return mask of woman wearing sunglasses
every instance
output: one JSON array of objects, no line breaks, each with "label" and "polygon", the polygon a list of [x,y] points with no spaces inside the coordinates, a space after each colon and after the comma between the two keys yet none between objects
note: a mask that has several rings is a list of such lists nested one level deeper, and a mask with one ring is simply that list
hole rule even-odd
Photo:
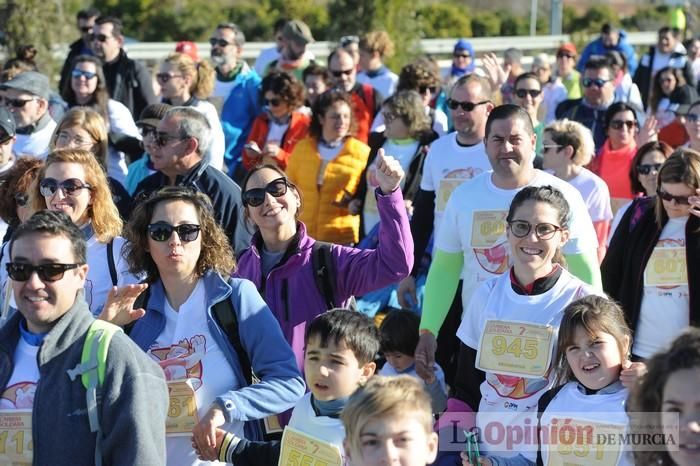
[{"label": "woman wearing sunglasses", "polygon": [[655,73],[647,111],[647,115],[653,115],[658,122],[659,138],[673,147],[676,147],[686,142],[687,138],[681,121],[677,118],[678,108],[681,103],[691,103],[698,100],[698,94],[694,87],[687,84],[682,69],[666,66]]},{"label": "woman wearing sunglasses", "polygon": [[632,355],[644,359],[664,348],[689,325],[700,327],[700,217],[700,153],[685,149],[677,149],[663,164],[658,172],[656,196],[635,199],[623,217],[611,240],[607,255],[601,266],[604,289],[609,296],[620,303],[634,333]]},{"label": "woman wearing sunglasses", "polygon": [[[125,231],[127,239],[126,257],[133,274],[144,274],[149,288],[147,302],[130,332],[131,338],[163,368],[170,389],[171,397],[166,441],[168,465],[201,465],[192,447],[193,441],[201,451],[210,451],[209,443],[216,446],[214,434],[216,426],[244,438],[259,440],[246,422],[281,412],[292,406],[304,392],[304,386],[292,353],[268,307],[250,281],[229,277],[235,267],[233,253],[225,233],[214,218],[211,203],[206,195],[184,187],[168,187],[156,192],[137,206]],[[231,344],[231,329],[219,320],[222,314],[217,311],[223,301],[229,301],[225,312],[234,312],[241,347],[260,382],[248,386],[241,356]],[[125,298],[129,293],[120,289],[122,302],[112,296],[115,307],[130,312],[135,297]],[[141,290],[146,284],[128,288]]]},{"label": "woman wearing sunglasses", "polygon": [[537,75],[532,72],[526,72],[516,77],[513,86],[513,103],[519,106],[525,110],[532,120],[534,132],[537,136],[535,151],[536,151],[535,166],[537,167],[541,166],[542,160],[542,147],[544,123],[540,121],[540,106],[543,100],[542,85]]},{"label": "woman wearing sunglasses", "polygon": [[109,185],[104,170],[93,153],[83,149],[70,148],[51,152],[39,172],[30,190],[30,205],[33,212],[45,209],[65,212],[84,233],[87,243],[87,261],[89,269],[85,287],[85,298],[92,312],[97,316],[104,305],[109,291],[114,287],[138,282],[138,278],[128,272],[128,266],[121,253],[125,240],[120,236],[123,224],[116,206],[113,201]]},{"label": "woman wearing sunglasses", "polygon": [[335,244],[330,246],[331,273],[333,297],[321,292],[317,283],[313,252],[318,245],[303,221],[299,221],[302,210],[302,198],[299,188],[276,166],[259,166],[251,170],[242,185],[246,218],[257,228],[250,246],[240,257],[237,274],[252,281],[263,292],[265,300],[282,327],[283,333],[295,352],[299,367],[303,367],[303,353],[305,326],[316,316],[329,309],[329,299],[335,307],[341,307],[353,295],[361,295],[399,281],[408,274],[412,266],[413,246],[407,215],[399,185],[403,177],[403,171],[399,162],[391,157],[386,157],[380,148],[376,161],[376,179],[378,186],[374,193],[380,218],[379,241],[376,249],[356,249]]},{"label": "woman wearing sunglasses", "polygon": [[[512,266],[508,272],[482,283],[470,300],[457,334],[461,341],[457,372],[453,387],[458,398],[477,411],[476,424],[484,432],[484,427],[493,420],[502,426],[524,426],[537,411],[539,397],[553,385],[553,364],[557,333],[564,311],[568,304],[586,295],[595,294],[594,289],[570,274],[562,264],[561,249],[569,238],[570,206],[560,191],[550,186],[525,187],[514,196],[506,218],[506,235],[511,252]],[[523,455],[533,463],[521,461],[516,464],[534,464],[534,451],[515,446],[507,452],[504,444],[486,443],[480,445],[481,454],[511,456]],[[493,437],[486,435],[480,441]]]},{"label": "woman wearing sunglasses", "polygon": [[197,110],[205,116],[211,128],[211,142],[205,156],[205,160],[218,169],[223,171],[224,161],[225,143],[223,129],[216,109],[213,104],[207,101],[214,89],[215,79],[215,71],[208,60],[203,60],[196,62],[189,55],[181,53],[174,53],[167,57],[160,66],[156,78],[160,86],[162,102],[174,106],[191,106]]},{"label": "woman wearing sunglasses", "polygon": [[297,142],[307,136],[311,119],[309,115],[300,109],[304,102],[304,86],[294,76],[284,72],[273,71],[262,80],[261,89],[261,94],[263,98],[264,110],[253,122],[252,128],[243,152],[242,158],[244,167],[249,170],[258,164],[274,164],[282,169],[286,169],[288,160]]},{"label": "woman wearing sunglasses", "polygon": [[313,111],[313,115],[309,130],[309,136],[297,143],[288,162],[287,173],[290,181],[296,185],[305,196],[306,208],[300,214],[300,220],[304,222],[310,235],[320,240],[342,244],[356,244],[359,240],[360,217],[349,213],[348,203],[354,198],[362,173],[366,166],[370,147],[352,136],[355,125],[352,100],[349,94],[339,90],[331,90],[319,96]]},{"label": "woman wearing sunglasses", "polygon": [[[96,111],[86,107],[75,107],[66,112],[59,122],[51,138],[50,149],[80,149],[90,151],[106,172],[107,169],[109,149],[108,135],[104,120]],[[130,214],[132,201],[130,194],[118,180],[108,175],[107,178],[112,197],[122,219],[127,219]]]},{"label": "woman wearing sunglasses", "polygon": [[70,108],[78,106],[91,108],[103,117],[109,136],[108,157],[106,167],[109,175],[123,184],[128,172],[127,165],[127,157],[136,159],[141,156],[140,135],[129,109],[121,103],[110,98],[101,62],[97,57],[85,55],[80,55],[74,59],[70,82],[67,81],[61,95]]}]

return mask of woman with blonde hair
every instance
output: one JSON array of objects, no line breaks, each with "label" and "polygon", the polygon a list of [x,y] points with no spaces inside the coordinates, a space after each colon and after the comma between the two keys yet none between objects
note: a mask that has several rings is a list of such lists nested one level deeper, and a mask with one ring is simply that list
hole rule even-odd
[{"label": "woman with blonde hair", "polygon": [[[107,171],[109,143],[107,130],[104,119],[98,112],[87,107],[75,107],[66,112],[59,122],[50,141],[50,150],[61,149],[82,149],[90,151],[105,171]],[[122,219],[128,218],[131,208],[131,197],[128,192],[120,182],[111,176],[107,175],[107,179],[113,200],[118,209]]]},{"label": "woman with blonde hair", "polygon": [[168,56],[161,64],[156,78],[161,89],[162,101],[173,106],[192,106],[206,117],[212,131],[212,140],[205,157],[209,164],[219,169],[223,169],[225,145],[224,135],[217,111],[213,104],[205,100],[213,93],[215,81],[215,70],[207,60],[196,62],[189,55],[181,53],[175,53]]},{"label": "woman with blonde hair", "polygon": [[575,121],[565,119],[552,122],[544,129],[543,148],[543,168],[552,171],[555,176],[568,182],[572,185],[581,193],[595,227],[599,244],[599,261],[604,257],[611,220],[613,219],[609,189],[605,181],[585,167],[591,160],[595,150],[593,137],[589,129]]},{"label": "woman with blonde hair", "polygon": [[128,266],[121,252],[125,242],[121,235],[123,224],[113,200],[105,173],[92,152],[82,149],[53,150],[48,156],[44,165],[39,171],[29,191],[29,201],[32,212],[46,209],[65,212],[84,233],[87,243],[87,261],[89,269],[85,287],[85,298],[92,312],[97,315],[104,304],[109,291],[114,287],[139,282],[138,278],[128,272]]}]

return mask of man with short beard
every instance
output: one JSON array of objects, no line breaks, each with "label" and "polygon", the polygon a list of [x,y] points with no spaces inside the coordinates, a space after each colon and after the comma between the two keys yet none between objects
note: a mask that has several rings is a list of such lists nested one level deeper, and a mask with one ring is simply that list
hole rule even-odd
[{"label": "man with short beard", "polygon": [[213,97],[221,102],[220,118],[225,138],[225,148],[224,159],[230,175],[236,179],[235,173],[240,164],[242,150],[255,118],[261,112],[259,95],[261,80],[257,73],[249,67],[245,61],[241,59],[242,48],[245,42],[245,36],[238,26],[232,23],[223,23],[218,25],[209,41],[211,45],[211,58],[215,66],[216,74],[216,80]]},{"label": "man with short beard", "polygon": [[287,22],[282,30],[282,47],[279,58],[271,62],[267,68],[265,75],[273,70],[286,72],[295,76],[298,80],[303,82],[303,72],[306,67],[313,62],[313,55],[307,51],[307,45],[315,41],[309,28],[303,21],[297,20],[292,20]]}]

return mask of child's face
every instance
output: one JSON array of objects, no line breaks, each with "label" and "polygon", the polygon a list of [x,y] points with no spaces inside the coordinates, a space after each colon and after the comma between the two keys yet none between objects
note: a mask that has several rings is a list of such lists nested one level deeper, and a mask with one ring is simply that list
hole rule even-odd
[{"label": "child's face", "polygon": [[670,375],[663,389],[662,404],[661,409],[663,413],[678,413],[680,425],[679,451],[667,451],[676,465],[681,466],[700,465],[700,392],[698,388],[700,384],[700,368],[688,369],[678,370]]},{"label": "child's face", "polygon": [[387,361],[397,372],[401,372],[407,369],[413,365],[415,360],[413,356],[408,355],[398,352],[385,352],[384,355]]},{"label": "child's face", "polygon": [[374,361],[361,366],[351,349],[346,346],[344,342],[338,343],[329,340],[327,347],[321,347],[321,339],[317,337],[311,337],[306,346],[304,367],[306,382],[314,397],[321,401],[328,401],[348,397],[373,374],[376,366]]},{"label": "child's face", "polygon": [[604,332],[596,332],[594,336],[589,335],[583,327],[579,326],[575,330],[573,344],[566,348],[566,359],[574,375],[579,382],[591,390],[598,390],[618,380],[621,368],[622,359],[617,341],[612,335]]},{"label": "child's face", "polygon": [[346,441],[345,448],[351,465],[356,466],[394,465],[403,466],[424,466],[433,462],[437,454],[438,436],[433,432],[427,432],[421,422],[410,412],[405,412],[401,416],[386,418],[377,417],[369,421],[360,432],[360,441],[359,452],[349,447]]}]

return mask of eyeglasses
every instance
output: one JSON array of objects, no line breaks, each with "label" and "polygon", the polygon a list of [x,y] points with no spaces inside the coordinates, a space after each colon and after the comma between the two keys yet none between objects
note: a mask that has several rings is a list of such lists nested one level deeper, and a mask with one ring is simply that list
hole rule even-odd
[{"label": "eyeglasses", "polygon": [[161,83],[165,83],[169,82],[169,80],[173,78],[182,77],[182,75],[171,75],[167,73],[160,73],[156,74],[156,79]]},{"label": "eyeglasses", "polygon": [[637,170],[639,174],[643,175],[647,175],[651,173],[653,171],[658,172],[660,168],[663,165],[660,163],[655,163],[653,164],[642,164],[638,165]]},{"label": "eyeglasses", "polygon": [[543,145],[543,151],[546,152],[551,149],[557,149],[563,147],[560,145],[556,145],[552,144],[554,145]]},{"label": "eyeglasses", "polygon": [[699,120],[700,122],[700,115],[696,114],[687,114],[685,117],[688,122],[693,123],[697,123]]},{"label": "eyeglasses", "polygon": [[79,29],[82,33],[86,34],[91,32],[93,28],[92,26],[82,26],[84,27],[79,27]]},{"label": "eyeglasses", "polygon": [[453,53],[453,57],[456,58],[465,58],[463,59],[471,58],[471,55],[467,53]]},{"label": "eyeglasses", "polygon": [[171,238],[173,231],[177,232],[179,239],[183,242],[190,242],[194,241],[198,238],[201,227],[200,225],[192,224],[183,224],[176,226],[163,222],[158,222],[153,224],[149,224],[147,228],[148,228],[149,237],[155,241],[162,242],[169,240]]},{"label": "eyeglasses", "polygon": [[[540,223],[535,225],[534,226],[534,230],[537,237],[542,240],[547,240],[552,238],[557,231],[563,231],[561,227],[548,223]],[[515,220],[508,223],[511,233],[518,238],[524,238],[529,234],[533,226],[531,223],[523,220]]]},{"label": "eyeglasses", "polygon": [[87,80],[91,80],[93,78],[97,76],[98,75],[94,72],[87,71],[78,69],[73,69],[71,73],[71,76],[76,79],[81,79],[79,78],[83,77]]},{"label": "eyeglasses", "polygon": [[253,207],[257,207],[263,204],[267,193],[276,198],[278,198],[286,194],[289,184],[285,177],[281,177],[268,183],[264,188],[253,188],[242,193],[242,200],[243,204]]},{"label": "eyeglasses", "polygon": [[268,98],[264,99],[264,104],[267,106],[275,107],[279,106],[282,102],[283,101],[279,98],[266,99]]},{"label": "eyeglasses", "polygon": [[223,39],[213,37],[209,39],[209,43],[210,43],[212,47],[217,46],[224,48],[235,43],[229,42]]},{"label": "eyeglasses", "polygon": [[104,34],[94,34],[94,33],[90,35],[90,40],[93,41],[105,42],[111,38],[113,38],[113,36],[108,36]]},{"label": "eyeglasses", "polygon": [[66,270],[75,269],[81,265],[77,263],[73,264],[61,264],[57,263],[51,264],[44,264],[36,266],[25,263],[20,263],[10,262],[6,264],[6,269],[11,279],[18,282],[24,282],[30,279],[33,272],[36,272],[39,278],[45,282],[54,282],[62,279]]},{"label": "eyeglasses", "polygon": [[66,196],[78,196],[76,194],[79,190],[86,189],[91,190],[92,188],[89,184],[85,183],[78,179],[72,178],[59,182],[55,179],[51,178],[45,178],[40,183],[40,192],[43,196],[48,197],[53,196],[60,188]]},{"label": "eyeglasses", "polygon": [[669,202],[674,201],[678,204],[685,205],[689,205],[690,203],[687,195],[683,196],[676,196],[669,193],[659,188],[657,191],[657,195],[663,200]]},{"label": "eyeglasses", "polygon": [[5,104],[3,105],[10,106],[16,108],[20,108],[24,107],[27,103],[31,101],[37,100],[39,99],[34,97],[27,99],[12,99],[5,97],[0,96],[0,105]]},{"label": "eyeglasses", "polygon": [[574,56],[569,54],[563,53],[557,53],[556,58],[567,58],[571,59],[575,58]]},{"label": "eyeglasses", "polygon": [[467,112],[472,112],[477,106],[485,104],[491,102],[488,100],[486,100],[475,103],[469,102],[462,102],[452,99],[448,99],[446,103],[450,109],[455,110],[461,107],[461,109]]},{"label": "eyeglasses", "polygon": [[432,95],[436,94],[437,90],[437,86],[419,86],[418,90],[419,94],[424,95],[429,91],[430,91],[431,95]]},{"label": "eyeglasses", "polygon": [[14,194],[14,200],[18,207],[24,207],[27,205],[28,201],[28,194],[19,192]]},{"label": "eyeglasses", "polygon": [[514,92],[518,98],[524,99],[529,94],[531,98],[535,99],[536,98],[540,95],[542,91],[541,90],[531,89],[518,89],[514,91]]},{"label": "eyeglasses", "polygon": [[78,147],[83,147],[92,146],[95,142],[91,140],[87,140],[77,137],[71,138],[70,134],[64,131],[60,131],[56,139],[57,144],[63,147],[69,146]]},{"label": "eyeglasses", "polygon": [[582,79],[582,83],[583,87],[588,88],[594,85],[599,88],[602,88],[606,83],[612,81],[609,79],[605,80],[600,78],[593,79],[586,77]]},{"label": "eyeglasses", "polygon": [[179,136],[173,136],[163,132],[156,131],[156,143],[161,147],[163,147],[167,145],[169,141],[174,140],[180,141],[184,139],[183,138]]},{"label": "eyeglasses", "polygon": [[344,70],[331,70],[332,75],[337,78],[338,78],[344,75],[350,75],[353,73],[354,69],[350,68],[352,69]]},{"label": "eyeglasses", "polygon": [[610,122],[610,126],[612,129],[619,130],[626,126],[628,130],[631,130],[635,128],[637,124],[636,121],[632,120],[613,120]]}]

